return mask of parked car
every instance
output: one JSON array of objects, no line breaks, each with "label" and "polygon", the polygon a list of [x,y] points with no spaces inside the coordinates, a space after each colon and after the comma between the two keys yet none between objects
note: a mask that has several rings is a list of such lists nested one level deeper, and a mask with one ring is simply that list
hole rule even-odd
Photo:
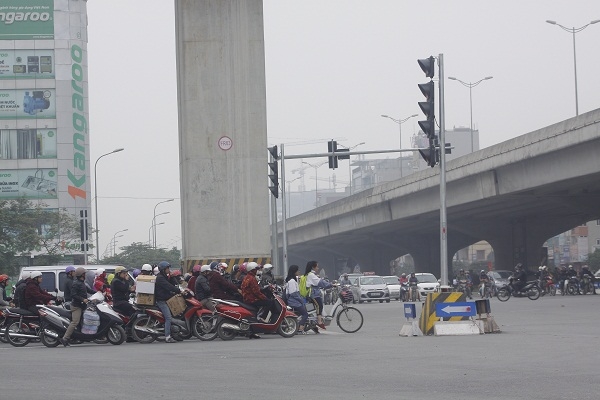
[{"label": "parked car", "polygon": [[418,280],[418,286],[420,295],[424,297],[429,293],[439,292],[440,284],[437,278],[433,274],[429,273],[415,273],[415,276]]},{"label": "parked car", "polygon": [[377,299],[381,304],[383,301],[390,302],[390,296],[388,287],[381,276],[373,275],[369,276],[360,276],[355,279],[351,288],[354,298],[354,302],[358,301],[360,304],[366,301],[370,302]]},{"label": "parked car", "polygon": [[400,286],[399,277],[394,275],[390,276],[386,276],[382,277],[387,286],[389,291],[389,295],[390,299],[395,298],[396,300],[400,300]]}]

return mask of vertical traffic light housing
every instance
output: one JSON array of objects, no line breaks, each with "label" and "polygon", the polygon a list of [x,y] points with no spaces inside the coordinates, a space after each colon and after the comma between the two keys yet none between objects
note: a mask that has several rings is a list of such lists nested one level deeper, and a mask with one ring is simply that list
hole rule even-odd
[{"label": "vertical traffic light housing", "polygon": [[278,160],[279,158],[277,145],[272,147],[268,148],[269,153],[271,154],[272,160],[268,164],[271,173],[268,176],[272,184],[269,187],[269,189],[275,198],[279,198],[279,187],[278,164]]},{"label": "vertical traffic light housing", "polygon": [[[417,121],[420,127],[429,140],[429,148],[420,150],[418,151],[426,162],[428,166],[434,167],[438,163],[439,159],[438,141],[435,131],[435,85],[432,79],[429,82],[417,85],[426,99],[422,102],[417,102],[425,116],[425,120]],[[426,77],[433,78],[435,74],[435,58],[431,55],[429,58],[417,60]]]},{"label": "vertical traffic light housing", "polygon": [[[330,169],[334,169],[338,167],[338,157],[336,156],[330,156],[328,157],[329,167]],[[331,153],[335,153],[337,150],[337,141],[331,139],[328,143],[328,152]]]}]

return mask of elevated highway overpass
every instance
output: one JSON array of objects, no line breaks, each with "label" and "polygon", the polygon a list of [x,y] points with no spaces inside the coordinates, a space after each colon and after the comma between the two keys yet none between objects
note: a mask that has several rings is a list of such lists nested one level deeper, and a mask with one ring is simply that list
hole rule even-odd
[{"label": "elevated highway overpass", "polygon": [[[494,250],[496,269],[511,269],[518,261],[529,267],[539,265],[543,243],[551,237],[593,219],[600,219],[600,109],[598,109],[447,162],[447,186],[448,266],[455,252],[481,240],[489,241]],[[388,274],[390,260],[411,253],[417,270],[440,275],[439,167],[436,167],[385,183],[287,220],[288,255],[290,264],[305,265],[307,260],[314,259],[331,268],[334,257],[350,257],[358,262],[363,269]],[[278,244],[282,243],[282,223],[278,227]]]}]

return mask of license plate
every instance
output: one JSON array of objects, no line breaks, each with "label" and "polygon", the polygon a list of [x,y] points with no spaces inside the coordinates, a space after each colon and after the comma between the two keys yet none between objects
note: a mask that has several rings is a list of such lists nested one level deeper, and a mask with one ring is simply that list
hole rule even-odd
[{"label": "license plate", "polygon": [[383,293],[379,292],[375,292],[377,293],[370,293],[370,296],[373,297],[382,297]]}]

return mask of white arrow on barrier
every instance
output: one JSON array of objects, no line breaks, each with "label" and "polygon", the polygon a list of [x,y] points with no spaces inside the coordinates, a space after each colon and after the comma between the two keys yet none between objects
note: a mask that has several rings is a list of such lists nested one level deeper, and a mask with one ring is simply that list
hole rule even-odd
[{"label": "white arrow on barrier", "polygon": [[471,306],[447,306],[443,308],[442,307],[442,311],[448,314],[455,313],[462,313],[471,312]]}]

